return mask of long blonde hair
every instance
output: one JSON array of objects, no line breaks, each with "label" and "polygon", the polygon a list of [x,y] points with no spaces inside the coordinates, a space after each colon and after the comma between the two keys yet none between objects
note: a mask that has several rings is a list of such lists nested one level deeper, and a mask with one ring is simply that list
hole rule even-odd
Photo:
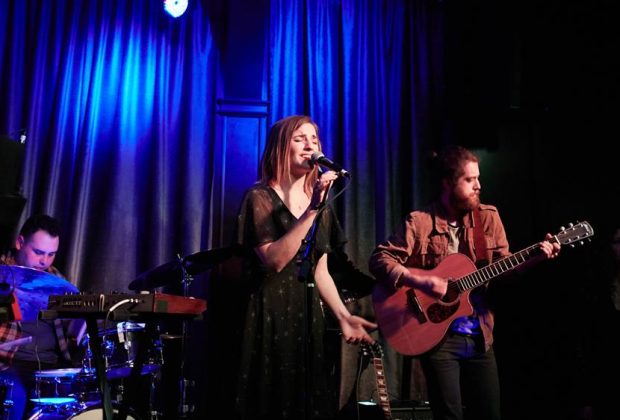
[{"label": "long blonde hair", "polygon": [[[301,115],[294,115],[278,120],[271,128],[268,137],[266,146],[261,161],[261,182],[271,186],[278,184],[284,179],[290,180],[290,161],[289,152],[293,133],[304,124],[308,123],[312,124],[316,131],[318,136],[319,129],[317,125],[309,116]],[[311,172],[307,175],[304,184],[304,191],[310,196],[312,192],[312,188],[318,177],[318,165],[315,165]],[[321,142],[318,140],[319,151],[322,150]]]}]

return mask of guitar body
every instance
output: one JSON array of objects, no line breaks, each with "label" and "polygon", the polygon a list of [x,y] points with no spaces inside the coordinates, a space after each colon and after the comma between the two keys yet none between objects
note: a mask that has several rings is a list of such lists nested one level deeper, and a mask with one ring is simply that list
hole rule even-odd
[{"label": "guitar body", "polygon": [[[419,355],[428,351],[441,342],[453,320],[460,317],[473,314],[473,308],[469,300],[470,290],[456,292],[457,288],[449,288],[449,292],[440,301],[420,290],[407,287],[402,287],[394,291],[378,283],[373,290],[373,302],[378,324],[383,335],[391,346],[398,352],[404,355]],[[450,279],[461,277],[476,271],[476,265],[465,255],[458,253],[448,256],[433,270],[409,269],[413,273],[417,272],[434,275]]]}]

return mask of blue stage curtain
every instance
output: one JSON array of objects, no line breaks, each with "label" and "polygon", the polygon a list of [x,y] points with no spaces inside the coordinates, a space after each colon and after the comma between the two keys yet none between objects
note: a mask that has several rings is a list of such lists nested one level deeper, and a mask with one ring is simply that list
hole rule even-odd
[{"label": "blue stage curtain", "polygon": [[[223,157],[214,155],[216,99],[227,96],[222,86],[234,84],[238,76],[221,71],[221,57],[244,52],[226,50],[226,40],[243,36],[243,28],[226,25],[227,3],[192,1],[186,14],[176,21],[164,13],[159,1],[94,0],[90,1],[46,0],[0,1],[0,120],[0,133],[16,138],[26,128],[28,145],[22,191],[28,200],[22,219],[37,211],[59,216],[66,228],[57,262],[81,289],[96,291],[124,290],[137,274],[172,260],[177,253],[184,255],[211,247],[213,218],[210,209],[219,207],[212,194],[213,164]],[[265,72],[256,72],[264,89],[259,99],[270,103],[269,123],[292,113],[309,114],[320,124],[326,155],[343,164],[354,176],[349,187],[336,203],[348,236],[350,257],[363,269],[376,240],[384,239],[405,211],[419,202],[419,159],[435,134],[431,122],[441,93],[436,84],[441,78],[441,3],[436,1],[274,0],[255,7],[269,7]]]},{"label": "blue stage curtain", "polygon": [[316,1],[292,0],[273,0],[271,4],[271,80],[272,122],[289,114],[309,114],[317,121],[326,155],[339,162],[353,174],[351,185],[337,203],[349,241],[348,250],[353,260],[365,268],[366,260],[377,239],[382,240],[391,232],[406,210],[418,205],[424,194],[420,191],[419,166],[423,152],[429,150],[438,133],[433,131],[432,118],[438,111],[441,92],[435,84],[441,82],[443,75],[441,49],[442,31],[441,3],[431,1],[320,0]]},{"label": "blue stage curtain", "polygon": [[161,2],[113,0],[87,1],[3,1],[0,10],[0,100],[4,111],[0,117],[0,132],[16,138],[20,130],[26,129],[27,143],[23,193],[28,200],[23,218],[34,212],[46,212],[63,220],[64,230],[58,262],[82,289],[96,291],[127,290],[127,284],[140,272],[169,260],[178,252],[195,252],[206,246],[210,189],[209,174],[213,158],[209,139],[212,133],[215,77],[214,43],[206,13],[196,1],[183,19],[173,20],[162,11]]}]

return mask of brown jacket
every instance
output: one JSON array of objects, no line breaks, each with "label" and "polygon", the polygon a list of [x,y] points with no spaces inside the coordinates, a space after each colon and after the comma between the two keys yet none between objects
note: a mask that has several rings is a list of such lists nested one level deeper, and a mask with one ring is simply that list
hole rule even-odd
[{"label": "brown jacket", "polygon": [[[369,268],[371,272],[379,281],[387,284],[392,287],[409,267],[431,269],[437,266],[448,254],[448,243],[449,239],[447,219],[439,204],[433,204],[425,208],[409,213],[405,221],[388,240],[378,245],[370,257]],[[504,228],[497,210],[494,206],[481,204],[479,208],[481,221],[487,247],[487,262],[510,254],[509,247]],[[472,303],[478,317],[485,340],[485,348],[489,348],[493,341],[492,333],[494,320],[483,293],[474,295],[472,292]],[[464,237],[465,243],[460,244],[459,250],[475,262],[474,235],[474,220],[472,214],[468,212],[462,221],[465,228]]]}]

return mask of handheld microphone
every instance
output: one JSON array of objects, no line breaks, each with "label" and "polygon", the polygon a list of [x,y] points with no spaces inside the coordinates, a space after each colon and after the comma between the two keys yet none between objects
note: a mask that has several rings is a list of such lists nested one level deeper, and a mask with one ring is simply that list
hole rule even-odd
[{"label": "handheld microphone", "polygon": [[338,164],[334,162],[329,159],[321,152],[316,151],[318,152],[314,152],[310,158],[310,162],[313,164],[317,164],[321,166],[325,167],[336,172],[340,176],[348,178],[351,178],[351,174],[343,168]]}]

